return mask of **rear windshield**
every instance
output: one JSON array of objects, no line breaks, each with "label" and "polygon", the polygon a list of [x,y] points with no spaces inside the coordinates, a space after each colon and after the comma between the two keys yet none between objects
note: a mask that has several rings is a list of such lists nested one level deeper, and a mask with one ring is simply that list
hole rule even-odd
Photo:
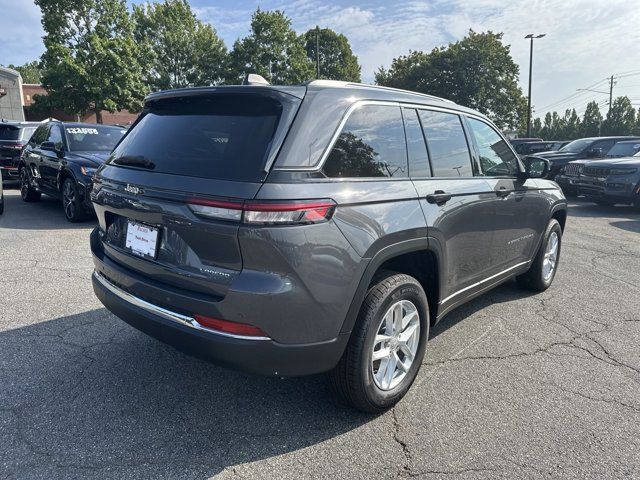
[{"label": "rear windshield", "polygon": [[107,126],[92,126],[88,127],[80,126],[65,126],[65,134],[66,134],[70,151],[103,151],[110,152],[127,131],[124,128]]},{"label": "rear windshield", "polygon": [[0,125],[0,140],[20,140],[20,129],[14,126]]},{"label": "rear windshield", "polygon": [[261,180],[268,153],[282,112],[282,105],[276,100],[262,96],[252,95],[221,95],[182,97],[157,101],[145,111],[142,117],[112,154],[109,163],[136,168],[143,168],[162,173],[217,179],[249,181]]}]

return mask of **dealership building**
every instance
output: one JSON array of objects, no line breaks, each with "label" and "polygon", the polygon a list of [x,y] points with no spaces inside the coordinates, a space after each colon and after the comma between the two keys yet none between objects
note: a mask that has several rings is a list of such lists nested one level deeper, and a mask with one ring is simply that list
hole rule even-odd
[{"label": "dealership building", "polygon": [[[39,84],[24,84],[19,72],[10,68],[0,67],[0,121],[39,121],[52,117],[60,120],[92,123],[96,121],[95,113],[89,113],[82,115],[73,115],[58,110],[49,112],[36,112],[29,108],[34,104],[36,95],[47,95],[47,91]],[[102,111],[103,123],[126,125],[135,121],[137,114],[126,111],[121,111],[113,113]]]}]

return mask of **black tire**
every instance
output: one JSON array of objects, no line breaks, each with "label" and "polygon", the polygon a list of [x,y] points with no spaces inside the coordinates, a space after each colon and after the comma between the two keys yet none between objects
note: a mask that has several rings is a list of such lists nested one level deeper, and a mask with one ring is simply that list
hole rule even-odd
[{"label": "black tire", "polygon": [[[419,282],[410,275],[388,272],[384,275],[378,277],[368,291],[363,303],[346,349],[339,363],[329,374],[330,385],[338,397],[347,404],[359,410],[369,413],[380,413],[394,406],[406,393],[415,379],[422,362],[429,333],[430,324],[428,302],[425,292]],[[376,335],[380,334],[381,322],[391,306],[405,300],[417,308],[420,331],[414,337],[417,341],[417,348],[412,362],[397,385],[386,390],[379,387],[374,379],[374,365],[372,361]],[[396,347],[396,355],[400,355],[407,359],[403,352]],[[378,363],[378,368],[382,368],[382,363]]]},{"label": "black tire", "polygon": [[1,216],[4,212],[4,195],[2,194],[0,194],[0,214]]},{"label": "black tire", "polygon": [[29,172],[27,167],[23,167],[20,171],[20,187],[21,197],[23,201],[28,202],[35,202],[39,201],[41,197],[41,193],[37,191],[33,188],[31,184]]},{"label": "black tire", "polygon": [[62,202],[64,214],[68,221],[75,223],[86,219],[86,214],[79,195],[76,182],[71,178],[66,178],[63,183],[62,188]]},{"label": "black tire", "polygon": [[[544,234],[543,240],[536,255],[532,264],[527,272],[516,277],[517,282],[520,287],[534,291],[541,292],[549,288],[557,272],[561,252],[562,236],[562,229],[559,223],[556,219],[551,219]],[[553,268],[549,277],[545,277],[545,257],[547,253],[547,248],[554,233],[557,239],[557,251]]]}]

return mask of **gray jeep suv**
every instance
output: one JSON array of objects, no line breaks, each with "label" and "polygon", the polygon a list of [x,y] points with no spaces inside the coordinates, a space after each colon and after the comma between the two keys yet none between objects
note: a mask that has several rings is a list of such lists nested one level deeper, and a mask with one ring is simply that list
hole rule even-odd
[{"label": "gray jeep suv", "polygon": [[559,186],[544,178],[549,162],[531,156],[522,163],[499,131],[482,114],[435,97],[392,89],[329,81],[315,81],[299,86],[238,86],[195,88],[154,93],[147,97],[142,114],[97,172],[91,197],[100,223],[90,237],[95,266],[93,284],[96,295],[107,308],[134,327],[181,350],[234,368],[275,376],[295,376],[330,371],[331,385],[346,402],[364,411],[375,412],[390,408],[408,391],[420,368],[431,326],[452,309],[514,276],[523,287],[541,291],[550,286],[556,272],[567,205]]}]

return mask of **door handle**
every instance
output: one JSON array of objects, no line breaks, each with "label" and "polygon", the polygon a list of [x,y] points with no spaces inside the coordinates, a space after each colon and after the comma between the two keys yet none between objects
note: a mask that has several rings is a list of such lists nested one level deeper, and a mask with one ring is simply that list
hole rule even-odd
[{"label": "door handle", "polygon": [[426,197],[427,202],[431,204],[442,205],[449,201],[452,197],[452,195],[441,190],[437,190],[432,194],[428,194]]},{"label": "door handle", "polygon": [[498,196],[503,198],[508,196],[511,192],[504,187],[500,187],[497,191],[496,189],[495,191],[497,195]]}]

